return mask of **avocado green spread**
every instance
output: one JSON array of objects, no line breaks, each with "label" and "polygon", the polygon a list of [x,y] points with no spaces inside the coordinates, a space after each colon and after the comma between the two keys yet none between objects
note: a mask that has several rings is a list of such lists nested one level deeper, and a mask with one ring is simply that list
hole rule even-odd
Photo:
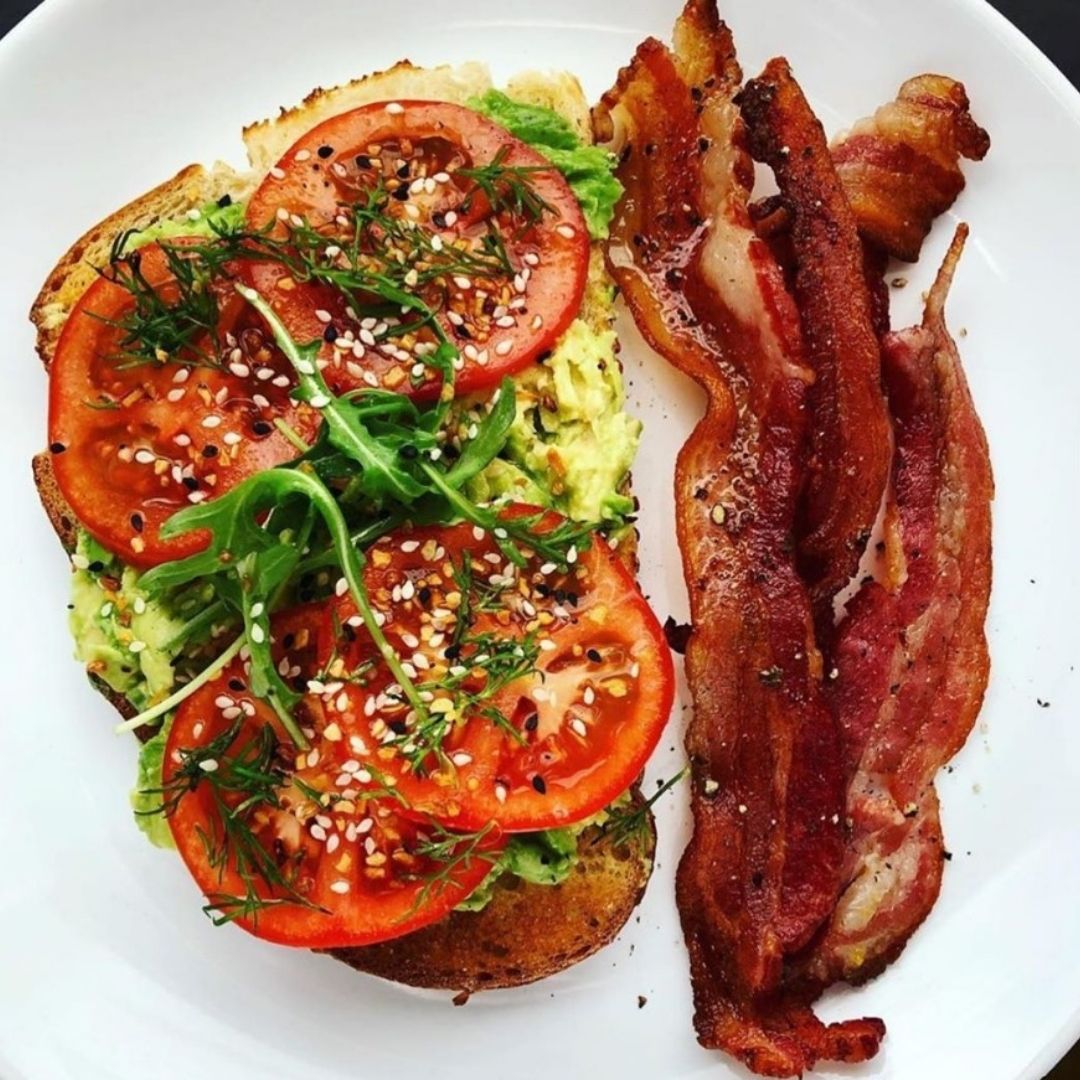
[{"label": "avocado green spread", "polygon": [[[467,493],[476,502],[510,499],[554,507],[572,518],[612,529],[622,526],[633,502],[623,491],[640,437],[641,423],[624,412],[624,386],[613,323],[614,292],[598,251],[593,251],[582,309],[547,357],[515,377],[517,413],[502,453],[469,483]],[[139,572],[125,566],[83,532],[74,559],[70,621],[78,657],[94,675],[141,710],[164,699],[173,688],[185,625],[212,597],[189,592],[184,597],[153,601],[139,590]],[[592,238],[605,239],[621,188],[614,176],[611,154],[580,142],[568,123],[553,111],[516,102],[494,89],[469,104],[539,150],[564,174],[581,205]],[[567,878],[578,858],[578,840],[583,829],[607,819],[606,811],[572,827],[514,836],[481,886],[460,907],[477,911],[490,902],[498,878],[508,873],[534,884],[556,884]],[[169,826],[159,812],[163,754],[171,717],[167,715],[158,733],[142,746],[131,803],[138,826],[156,846],[173,847]],[[128,252],[149,242],[184,235],[209,235],[238,227],[243,221],[244,203],[211,203],[181,220],[160,220],[126,238]],[[486,404],[477,397],[463,402],[462,424]]]}]

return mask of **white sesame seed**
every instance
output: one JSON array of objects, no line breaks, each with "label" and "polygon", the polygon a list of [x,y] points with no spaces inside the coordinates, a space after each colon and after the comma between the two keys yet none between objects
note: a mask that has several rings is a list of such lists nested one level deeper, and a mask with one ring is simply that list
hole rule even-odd
[{"label": "white sesame seed", "polygon": [[191,373],[191,369],[187,367],[181,367],[175,373],[172,380],[174,383],[181,384],[187,381]]},{"label": "white sesame seed", "polygon": [[311,155],[310,151],[306,149],[302,149],[294,155],[294,160],[298,162],[302,162],[310,159]]},{"label": "white sesame seed", "polygon": [[332,170],[337,176],[342,177],[347,176],[347,170],[343,163],[339,161],[335,161],[332,166]]},{"label": "white sesame seed", "polygon": [[223,442],[227,445],[231,446],[236,445],[242,441],[242,436],[236,432],[226,432],[223,437]]},{"label": "white sesame seed", "polygon": [[199,768],[208,773],[216,771],[218,768],[218,763],[216,759],[210,758],[199,761]]},{"label": "white sesame seed", "polygon": [[546,562],[540,566],[540,573],[545,576],[553,574],[557,569],[556,563],[550,562]]},{"label": "white sesame seed", "polygon": [[455,286],[462,291],[470,289],[473,283],[471,279],[463,275],[455,275],[452,280]]},{"label": "white sesame seed", "polygon": [[455,766],[462,767],[471,763],[473,759],[469,753],[462,751],[451,754],[451,760]]},{"label": "white sesame seed", "polygon": [[240,362],[232,362],[229,366],[230,372],[239,378],[244,378],[250,376],[250,368],[247,364]]},{"label": "white sesame seed", "polygon": [[385,107],[386,112],[392,115],[401,115],[405,111],[403,106],[399,103],[395,102],[390,102]]},{"label": "white sesame seed", "polygon": [[516,326],[516,320],[513,316],[505,315],[496,319],[496,325],[500,328],[510,328]]},{"label": "white sesame seed", "polygon": [[406,203],[404,206],[404,212],[410,219],[415,220],[419,219],[420,215],[419,207],[411,203]]},{"label": "white sesame seed", "polygon": [[272,385],[281,388],[288,387],[290,381],[287,375],[282,374],[276,377],[272,381]]},{"label": "white sesame seed", "polygon": [[272,166],[269,171],[270,175],[275,179],[280,180],[285,178],[286,174],[284,170],[277,166]]},{"label": "white sesame seed", "polygon": [[568,564],[574,564],[577,560],[578,555],[576,546],[571,546],[568,550],[566,556],[566,560]]},{"label": "white sesame seed", "polygon": [[314,408],[319,409],[324,408],[330,404],[331,399],[327,395],[320,392],[313,395],[309,398],[309,404]]},{"label": "white sesame seed", "polygon": [[191,221],[197,221],[201,216],[201,211],[195,207],[186,211],[186,217]]},{"label": "white sesame seed", "polygon": [[330,886],[331,891],[341,895],[347,894],[350,890],[350,886],[348,882],[344,880],[339,880],[332,883]]},{"label": "white sesame seed", "polygon": [[265,642],[265,631],[260,625],[255,624],[251,627],[250,634],[252,641],[256,644],[261,644]]},{"label": "white sesame seed", "polygon": [[146,648],[146,643],[140,640],[133,640],[129,645],[129,650],[133,653],[138,653],[142,651]]},{"label": "white sesame seed", "polygon": [[308,754],[306,758],[306,763],[309,768],[313,768],[318,765],[321,756],[318,749],[312,749]]},{"label": "white sesame seed", "polygon": [[326,851],[331,854],[337,849],[340,844],[340,835],[336,832],[330,835],[326,843]]},{"label": "white sesame seed", "polygon": [[268,408],[270,404],[269,400],[264,395],[256,393],[252,397],[253,404],[260,408]]},{"label": "white sesame seed", "polygon": [[265,603],[261,601],[258,601],[252,605],[250,613],[252,618],[258,618],[265,612]]},{"label": "white sesame seed", "polygon": [[433,251],[437,252],[441,252],[444,247],[443,239],[437,234],[432,235],[430,243]]},{"label": "white sesame seed", "polygon": [[214,414],[209,414],[202,419],[201,424],[202,427],[209,429],[217,428],[222,422],[222,418]]},{"label": "white sesame seed", "polygon": [[134,453],[134,459],[137,463],[144,464],[148,464],[153,463],[156,459],[156,455],[152,452],[145,449],[140,449]]},{"label": "white sesame seed", "polygon": [[190,503],[197,504],[206,500],[208,494],[204,491],[193,491],[188,494],[187,498]]},{"label": "white sesame seed", "polygon": [[335,595],[339,597],[344,596],[346,592],[348,592],[349,584],[346,577],[342,576],[335,582]]},{"label": "white sesame seed", "polygon": [[290,214],[289,218],[289,222],[291,226],[298,229],[303,227],[303,218],[296,214]]},{"label": "white sesame seed", "polygon": [[586,687],[583,694],[583,700],[586,705],[591,705],[595,700],[595,690],[591,687]]},{"label": "white sesame seed", "polygon": [[444,216],[447,227],[452,226],[458,221],[458,214],[454,211],[448,211]]},{"label": "white sesame seed", "polygon": [[497,800],[501,803],[505,803],[507,796],[507,789],[501,784],[496,783],[494,787],[494,792]]},{"label": "white sesame seed", "polygon": [[321,843],[327,839],[327,832],[322,826],[316,823],[312,825],[310,831],[312,836]]},{"label": "white sesame seed", "polygon": [[555,227],[556,231],[563,237],[568,239],[574,237],[576,233],[573,227],[567,224],[563,223]]},{"label": "white sesame seed", "polygon": [[214,705],[219,709],[231,708],[235,703],[234,699],[226,695],[220,695],[215,698]]},{"label": "white sesame seed", "polygon": [[166,399],[170,402],[174,403],[182,400],[186,392],[184,388],[175,388],[166,393]]},{"label": "white sesame seed", "polygon": [[284,222],[289,220],[289,211],[284,207],[279,207],[276,212],[276,216],[278,220]]},{"label": "white sesame seed", "polygon": [[364,818],[357,824],[356,829],[358,834],[363,835],[371,831],[374,825],[373,819],[369,818]]},{"label": "white sesame seed", "polygon": [[535,331],[540,329],[543,325],[543,316],[539,315],[534,316],[530,323],[531,329]]},{"label": "white sesame seed", "polygon": [[534,252],[529,252],[524,255],[524,261],[530,266],[535,267],[539,265],[540,261],[540,257]]},{"label": "white sesame seed", "polygon": [[570,727],[575,733],[584,738],[587,734],[587,728],[584,722],[580,718],[575,716],[570,720]]}]

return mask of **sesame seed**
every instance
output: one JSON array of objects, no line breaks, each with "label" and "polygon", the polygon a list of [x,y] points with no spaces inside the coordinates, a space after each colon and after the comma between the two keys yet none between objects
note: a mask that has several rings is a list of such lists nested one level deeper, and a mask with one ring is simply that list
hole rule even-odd
[{"label": "sesame seed", "polygon": [[283,222],[288,221],[290,215],[288,210],[284,207],[279,207],[276,212],[276,216],[278,220]]},{"label": "sesame seed", "polygon": [[570,724],[571,729],[578,735],[583,738],[587,736],[587,728],[584,722],[581,718],[575,716],[571,719]]},{"label": "sesame seed", "polygon": [[202,419],[201,424],[202,427],[209,429],[217,428],[222,422],[222,418],[214,414],[209,414]]},{"label": "sesame seed", "polygon": [[552,562],[546,562],[540,566],[540,573],[545,576],[553,574],[557,569],[557,565]]},{"label": "sesame seed", "polygon": [[540,329],[543,325],[543,316],[539,315],[534,316],[530,324],[531,329],[535,331]]},{"label": "sesame seed", "polygon": [[316,823],[312,825],[310,831],[312,836],[318,841],[323,842],[327,839],[327,832],[322,826]]},{"label": "sesame seed", "polygon": [[344,880],[339,880],[332,883],[330,886],[331,891],[341,895],[347,894],[350,890],[350,886],[348,882]]},{"label": "sesame seed", "polygon": [[286,174],[284,170],[277,166],[272,166],[269,171],[271,176],[275,179],[280,180],[285,178]]},{"label": "sesame seed", "polygon": [[494,792],[497,800],[501,803],[505,803],[507,796],[507,789],[501,784],[495,783]]},{"label": "sesame seed", "polygon": [[186,392],[184,388],[175,388],[166,393],[166,399],[170,402],[174,403],[179,401],[184,397]]},{"label": "sesame seed", "polygon": [[569,239],[575,236],[576,233],[573,227],[564,223],[556,226],[556,232],[565,238]]},{"label": "sesame seed", "polygon": [[312,749],[308,754],[306,758],[306,763],[309,768],[313,768],[318,765],[321,756],[318,749]]},{"label": "sesame seed", "polygon": [[446,224],[449,227],[454,225],[458,219],[458,214],[454,211],[448,211],[444,216]]},{"label": "sesame seed", "polygon": [[252,396],[252,403],[261,408],[268,408],[270,404],[269,400],[263,395],[257,393]]},{"label": "sesame seed", "polygon": [[144,464],[148,464],[153,463],[156,459],[156,455],[152,452],[144,449],[140,449],[134,453],[134,459],[137,463]]},{"label": "sesame seed", "polygon": [[513,349],[513,342],[510,340],[505,340],[498,343],[495,348],[496,355],[501,356],[507,355]]},{"label": "sesame seed", "polygon": [[272,380],[272,385],[280,388],[284,388],[289,386],[290,381],[287,375],[282,374],[276,377]]},{"label": "sesame seed", "polygon": [[463,751],[451,754],[451,760],[455,766],[462,767],[471,763],[473,759],[471,755]]},{"label": "sesame seed", "polygon": [[454,275],[452,280],[455,286],[462,291],[470,289],[473,283],[472,283],[471,279],[463,275]]},{"label": "sesame seed", "polygon": [[311,155],[310,151],[306,149],[302,149],[295,154],[294,160],[298,162],[302,162],[310,159]]},{"label": "sesame seed", "polygon": [[227,445],[231,446],[239,443],[242,441],[242,437],[239,433],[233,432],[226,432],[223,437],[223,442]]},{"label": "sesame seed", "polygon": [[216,759],[210,758],[199,761],[199,767],[205,772],[210,773],[216,771],[218,768],[218,763]]},{"label": "sesame seed", "polygon": [[191,491],[187,497],[188,501],[193,504],[197,504],[205,501],[208,496],[205,491]]},{"label": "sesame seed", "polygon": [[129,645],[129,650],[133,653],[138,653],[142,651],[146,648],[146,643],[140,640],[133,640]]},{"label": "sesame seed", "polygon": [[595,690],[591,687],[586,687],[583,694],[583,700],[586,705],[591,705],[595,700]]},{"label": "sesame seed", "polygon": [[385,107],[386,112],[392,115],[401,115],[405,111],[403,106],[399,103],[395,102],[390,102]]},{"label": "sesame seed", "polygon": [[329,836],[326,845],[326,851],[329,853],[334,853],[340,844],[340,835],[335,832]]}]

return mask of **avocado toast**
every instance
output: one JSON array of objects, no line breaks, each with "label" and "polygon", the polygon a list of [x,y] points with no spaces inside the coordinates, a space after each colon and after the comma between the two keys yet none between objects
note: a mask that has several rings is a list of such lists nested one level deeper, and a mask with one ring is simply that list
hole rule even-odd
[{"label": "avocado toast", "polygon": [[33,309],[39,352],[51,376],[50,449],[33,463],[44,505],[73,562],[72,630],[91,677],[145,740],[132,806],[153,842],[179,847],[214,917],[276,941],[326,950],[358,969],[417,985],[469,990],[523,984],[559,970],[610,941],[636,905],[650,873],[654,834],[648,808],[632,786],[671,708],[671,665],[658,626],[623,568],[635,560],[629,475],[640,426],[624,412],[611,309],[614,293],[595,249],[619,192],[605,154],[592,146],[586,103],[571,76],[522,76],[498,94],[479,65],[427,70],[405,65],[325,93],[244,132],[253,171],[191,167],[95,227],[60,260]]}]

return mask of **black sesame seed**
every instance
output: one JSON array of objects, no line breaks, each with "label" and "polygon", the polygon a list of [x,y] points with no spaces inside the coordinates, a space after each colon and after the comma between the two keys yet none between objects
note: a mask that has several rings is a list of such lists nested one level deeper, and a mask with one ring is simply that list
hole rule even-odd
[{"label": "black sesame seed", "polygon": [[460,644],[456,643],[449,646],[444,650],[444,654],[447,659],[454,660],[458,659],[461,655],[462,647]]},{"label": "black sesame seed", "polygon": [[372,165],[371,159],[365,155],[356,155],[355,162],[358,167],[362,169],[370,169]]},{"label": "black sesame seed", "polygon": [[539,721],[539,717],[537,712],[534,712],[525,718],[524,725],[525,730],[531,732],[537,730]]},{"label": "black sesame seed", "polygon": [[347,624],[343,628],[343,633],[346,639],[350,642],[354,642],[357,638],[357,634],[355,628]]},{"label": "black sesame seed", "polygon": [[101,573],[104,569],[104,563],[98,559],[88,564],[87,568],[90,573]]},{"label": "black sesame seed", "polygon": [[420,588],[417,594],[418,598],[423,606],[427,607],[430,603],[432,598],[432,593],[430,587],[424,586]]},{"label": "black sesame seed", "polygon": [[50,451],[55,454],[65,453],[66,447],[63,443],[57,442],[53,442],[50,446]]},{"label": "black sesame seed", "polygon": [[415,446],[411,444],[405,444],[400,447],[399,454],[401,458],[408,460],[415,460],[418,456],[419,452]]},{"label": "black sesame seed", "polygon": [[253,425],[253,432],[257,435],[267,435],[271,433],[272,429],[272,425],[267,422],[262,420],[258,420]]},{"label": "black sesame seed", "polygon": [[215,458],[218,454],[218,449],[216,445],[212,444],[206,444],[202,450],[202,456],[206,458]]},{"label": "black sesame seed", "polygon": [[235,677],[229,680],[228,683],[229,688],[235,692],[243,692],[246,688],[245,682]]},{"label": "black sesame seed", "polygon": [[226,208],[232,204],[232,199],[230,195],[226,193],[217,200],[217,206],[220,208]]},{"label": "black sesame seed", "polygon": [[302,674],[293,678],[292,684],[296,692],[302,693],[307,690],[306,679]]},{"label": "black sesame seed", "polygon": [[586,655],[589,660],[595,663],[599,663],[602,661],[602,657],[599,651],[593,647],[586,650]]},{"label": "black sesame seed", "polygon": [[317,153],[319,157],[325,159],[329,157],[333,154],[333,147],[324,144],[318,148]]},{"label": "black sesame seed", "polygon": [[323,334],[323,340],[330,344],[335,341],[339,335],[337,328],[332,324],[328,324],[325,328]]},{"label": "black sesame seed", "polygon": [[402,720],[394,720],[387,725],[394,734],[401,736],[407,734],[408,730],[407,724]]},{"label": "black sesame seed", "polygon": [[144,521],[142,515],[138,513],[133,513],[130,518],[130,523],[134,531],[141,533],[144,526]]},{"label": "black sesame seed", "polygon": [[446,228],[446,220],[445,213],[441,211],[437,211],[432,214],[432,222],[438,230]]},{"label": "black sesame seed", "polygon": [[546,784],[543,778],[538,774],[533,776],[532,783],[533,788],[540,794],[546,794]]},{"label": "black sesame seed", "polygon": [[401,185],[392,193],[393,197],[399,201],[403,202],[409,200],[409,191],[407,186]]},{"label": "black sesame seed", "polygon": [[183,477],[182,482],[185,487],[190,491],[194,491],[198,489],[199,485],[199,481],[194,477]]},{"label": "black sesame seed", "polygon": [[410,166],[406,163],[397,169],[396,174],[400,179],[407,179],[410,174]]}]

